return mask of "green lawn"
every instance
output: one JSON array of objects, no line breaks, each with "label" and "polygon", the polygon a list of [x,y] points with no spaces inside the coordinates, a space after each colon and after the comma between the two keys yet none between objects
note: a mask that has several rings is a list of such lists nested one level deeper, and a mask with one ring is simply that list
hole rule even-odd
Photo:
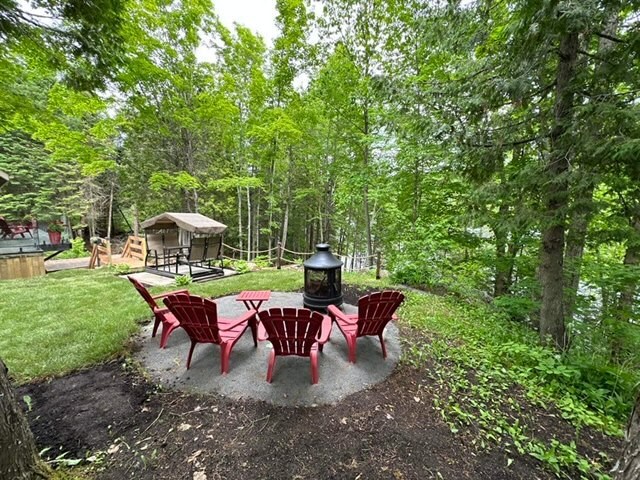
[{"label": "green lawn", "polygon": [[138,328],[138,321],[150,318],[148,307],[144,304],[128,282],[104,271],[77,270],[49,274],[38,279],[4,281],[0,282],[2,297],[0,305],[0,354],[9,368],[13,378],[19,382],[24,382],[45,376],[58,375],[113,357],[123,351],[128,339]]}]

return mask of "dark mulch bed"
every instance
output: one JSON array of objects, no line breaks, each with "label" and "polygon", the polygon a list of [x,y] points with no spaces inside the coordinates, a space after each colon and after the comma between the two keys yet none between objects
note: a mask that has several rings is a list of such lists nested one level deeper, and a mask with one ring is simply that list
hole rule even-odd
[{"label": "dark mulch bed", "polygon": [[[65,451],[69,458],[84,458],[93,453],[99,459],[89,467],[98,479],[227,479],[270,478],[313,479],[317,478],[374,479],[550,479],[555,477],[542,469],[539,462],[531,457],[510,455],[498,447],[488,451],[478,450],[470,435],[454,435],[433,407],[427,369],[421,370],[401,364],[386,381],[354,395],[335,405],[312,408],[287,408],[254,401],[229,401],[216,395],[200,396],[170,391],[159,391],[139,373],[117,361],[43,383],[19,387],[17,395],[30,395],[33,407],[28,417],[40,448],[52,447],[48,455],[54,457]],[[345,287],[345,301],[355,304],[362,291]]]},{"label": "dark mulch bed", "polygon": [[253,401],[231,402],[216,396],[197,396],[172,392],[158,392],[136,373],[123,371],[121,363],[111,363],[45,383],[20,387],[18,394],[32,396],[33,408],[28,417],[40,448],[53,447],[49,454],[54,457],[66,451],[69,458],[84,458],[90,452],[109,451],[101,463],[93,467],[97,478],[190,479],[198,472],[205,472],[208,479],[283,478],[368,478],[423,479],[430,478],[461,479],[513,479],[552,478],[531,458],[518,458],[507,468],[507,456],[500,451],[482,452],[463,439],[452,434],[435,411],[420,385],[424,380],[420,371],[402,366],[385,382],[333,406],[310,408],[286,408]]}]

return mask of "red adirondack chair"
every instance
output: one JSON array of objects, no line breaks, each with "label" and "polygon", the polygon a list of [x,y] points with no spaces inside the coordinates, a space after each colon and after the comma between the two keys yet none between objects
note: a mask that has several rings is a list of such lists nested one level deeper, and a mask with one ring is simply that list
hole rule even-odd
[{"label": "red adirondack chair", "polygon": [[7,221],[2,217],[0,217],[0,230],[1,238],[6,238],[13,239],[16,235],[20,235],[22,238],[26,238],[24,233],[28,233],[31,235],[27,228],[22,226],[14,225],[9,225]]},{"label": "red adirondack chair", "polygon": [[356,341],[358,337],[376,335],[380,338],[383,357],[386,359],[386,348],[383,337],[383,333],[386,326],[391,320],[396,320],[395,310],[399,307],[405,298],[402,293],[395,291],[383,291],[361,297],[358,302],[358,314],[346,314],[332,304],[328,306],[328,314],[336,323],[345,337],[349,350],[349,359],[350,363],[356,363]]},{"label": "red adirondack chair", "polygon": [[330,317],[307,309],[285,308],[272,308],[258,312],[259,326],[259,340],[268,340],[273,344],[268,364],[267,381],[271,384],[277,356],[295,355],[305,357],[310,357],[312,383],[317,384],[319,377],[317,352],[329,338],[332,324]]},{"label": "red adirondack chair", "polygon": [[152,296],[148,290],[139,282],[131,277],[127,277],[146,302],[154,313],[155,320],[152,337],[156,336],[157,330],[160,324],[162,324],[162,330],[160,344],[160,348],[165,348],[170,335],[174,330],[180,326],[179,322],[173,314],[165,307],[161,307],[157,305],[156,300],[171,294],[184,293],[188,293],[187,290],[174,291]]},{"label": "red adirondack chair", "polygon": [[[232,348],[249,326],[249,321],[255,321],[255,310],[250,310],[240,317],[233,319],[221,317],[217,312],[217,305],[214,301],[186,293],[167,295],[163,302],[180,322],[180,326],[186,331],[191,340],[191,345],[187,361],[187,369],[189,369],[194,348],[197,343],[211,343],[219,345],[221,350],[221,374],[227,374],[229,367],[229,359]],[[257,346],[257,340],[254,336],[254,345]]]}]

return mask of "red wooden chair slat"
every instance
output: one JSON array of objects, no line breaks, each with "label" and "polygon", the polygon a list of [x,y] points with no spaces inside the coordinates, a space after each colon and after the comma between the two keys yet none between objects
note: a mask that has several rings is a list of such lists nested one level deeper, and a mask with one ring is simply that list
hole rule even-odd
[{"label": "red wooden chair slat", "polygon": [[327,316],[307,309],[285,308],[272,308],[258,312],[260,330],[259,339],[264,340],[269,340],[273,346],[268,363],[267,381],[271,383],[277,356],[287,356],[294,355],[310,358],[312,383],[317,384],[319,379],[317,354],[319,349],[322,350],[322,345],[329,339],[331,328],[331,319]]},{"label": "red wooden chair slat", "polygon": [[405,298],[401,292],[393,291],[383,291],[361,297],[358,302],[358,314],[346,314],[332,304],[328,306],[328,314],[336,323],[345,337],[349,350],[349,359],[351,363],[356,363],[356,339],[363,336],[378,336],[381,343],[383,358],[386,358],[386,348],[383,337],[384,330],[389,322],[397,318],[395,312]]},{"label": "red wooden chair slat", "polygon": [[[221,374],[227,374],[229,367],[229,359],[232,348],[249,326],[249,323],[256,314],[255,310],[250,310],[240,317],[233,319],[218,316],[217,305],[214,301],[186,293],[165,296],[164,303],[180,322],[180,326],[184,329],[191,341],[187,362],[187,368],[189,370],[194,349],[197,343],[210,343],[219,345],[221,353]],[[253,343],[257,345],[255,337]]]},{"label": "red wooden chair slat", "polygon": [[162,330],[160,344],[160,348],[165,348],[169,337],[174,330],[179,327],[179,322],[175,316],[165,307],[161,307],[157,305],[156,300],[171,294],[183,293],[187,293],[187,290],[180,290],[152,296],[146,288],[139,282],[131,277],[128,278],[135,288],[146,302],[154,313],[155,320],[152,333],[152,337],[156,336],[157,330],[160,324],[162,324]]}]

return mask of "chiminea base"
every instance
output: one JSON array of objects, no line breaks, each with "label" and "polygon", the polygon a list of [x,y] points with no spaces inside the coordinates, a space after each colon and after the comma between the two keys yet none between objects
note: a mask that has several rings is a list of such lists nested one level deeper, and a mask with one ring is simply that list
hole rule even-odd
[{"label": "chiminea base", "polygon": [[336,297],[327,299],[328,298],[310,298],[303,294],[303,306],[306,308],[317,311],[321,311],[326,312],[327,307],[330,305],[334,305],[338,307],[343,304],[343,296]]}]

